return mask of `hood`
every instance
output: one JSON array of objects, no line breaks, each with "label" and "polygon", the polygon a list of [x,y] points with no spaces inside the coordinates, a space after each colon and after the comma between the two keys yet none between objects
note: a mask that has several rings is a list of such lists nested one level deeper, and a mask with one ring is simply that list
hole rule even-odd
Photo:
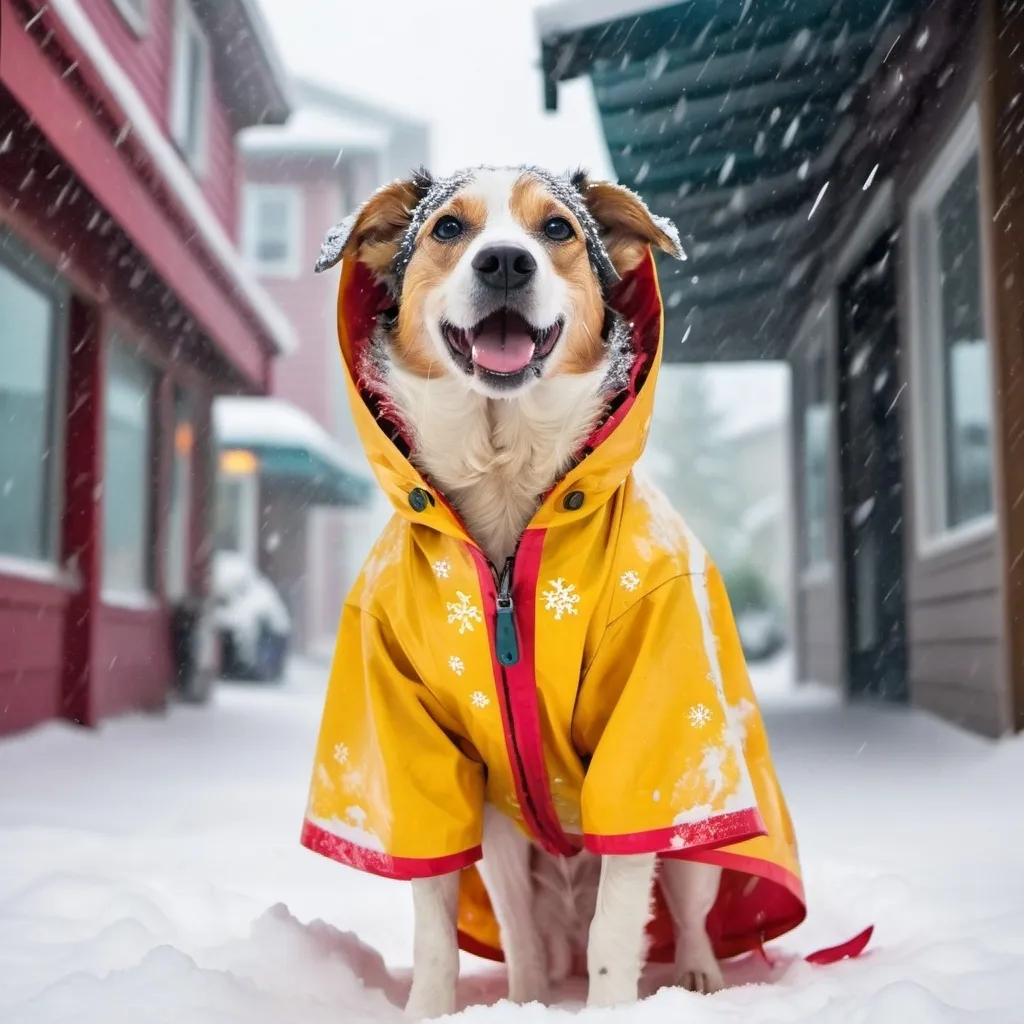
[{"label": "hood", "polygon": [[[608,413],[581,449],[577,463],[553,488],[530,524],[542,528],[554,522],[556,511],[560,523],[589,513],[602,506],[624,481],[643,452],[652,415],[655,385],[661,360],[663,328],[663,309],[652,253],[648,252],[644,261],[610,289],[607,302],[630,326],[634,359],[628,384],[611,400]],[[359,374],[378,316],[394,304],[387,291],[361,262],[346,259],[342,265],[338,303],[338,334],[347,387],[355,423],[376,478],[399,514],[458,538],[470,539],[458,516],[435,487],[409,461],[409,444],[379,398]],[[588,495],[586,509],[568,515],[560,502],[564,495],[578,489]],[[426,493],[428,504],[421,512],[410,505],[410,494],[418,490]]]}]

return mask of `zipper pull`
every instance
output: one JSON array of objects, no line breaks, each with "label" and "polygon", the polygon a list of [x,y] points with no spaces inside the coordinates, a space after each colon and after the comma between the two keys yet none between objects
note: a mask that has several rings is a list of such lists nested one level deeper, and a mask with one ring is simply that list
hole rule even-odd
[{"label": "zipper pull", "polygon": [[519,660],[519,649],[515,625],[513,600],[511,595],[513,559],[507,558],[499,580],[496,604],[497,608],[495,638],[496,652],[499,663],[504,666],[514,666]]}]

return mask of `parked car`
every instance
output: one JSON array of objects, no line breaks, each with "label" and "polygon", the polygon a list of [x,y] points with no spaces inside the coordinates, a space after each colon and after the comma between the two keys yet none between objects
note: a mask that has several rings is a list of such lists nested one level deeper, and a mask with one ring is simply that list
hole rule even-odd
[{"label": "parked car", "polygon": [[269,682],[281,681],[284,673],[286,655],[291,634],[291,620],[284,602],[274,586],[248,559],[234,552],[222,551],[214,555],[213,580],[215,607],[214,618],[221,645],[221,668],[223,676]]},{"label": "parked car", "polygon": [[744,655],[749,662],[755,662],[767,660],[785,647],[786,637],[781,617],[773,607],[747,609],[736,613],[736,625]]}]

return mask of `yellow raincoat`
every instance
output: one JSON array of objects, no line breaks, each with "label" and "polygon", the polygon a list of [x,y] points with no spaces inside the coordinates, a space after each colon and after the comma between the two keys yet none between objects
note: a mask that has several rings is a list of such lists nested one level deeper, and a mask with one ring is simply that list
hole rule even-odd
[{"label": "yellow raincoat", "polygon": [[[344,604],[301,841],[313,851],[375,874],[408,880],[462,869],[459,934],[464,949],[500,960],[498,928],[474,864],[479,859],[484,800],[492,802],[548,851],[570,856],[582,846],[597,853],[651,853],[715,863],[726,869],[708,929],[720,958],[745,952],[801,923],[805,913],[796,845],[721,577],[697,540],[655,489],[637,479],[633,470],[646,442],[662,345],[662,309],[652,257],[616,287],[608,300],[632,325],[636,358],[631,382],[572,470],[546,496],[508,566],[492,568],[441,494],[408,462],[406,444],[358,378],[359,359],[385,298],[361,263],[344,260],[339,297],[339,337],[355,421],[375,472],[396,509]],[[672,930],[659,892],[651,929],[651,959],[672,958]]]}]

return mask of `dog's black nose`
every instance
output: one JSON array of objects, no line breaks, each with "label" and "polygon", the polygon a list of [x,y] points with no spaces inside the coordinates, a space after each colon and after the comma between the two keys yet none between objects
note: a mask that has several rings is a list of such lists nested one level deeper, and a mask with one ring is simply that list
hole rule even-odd
[{"label": "dog's black nose", "polygon": [[531,279],[537,268],[536,260],[526,249],[512,245],[500,245],[483,248],[472,260],[472,265],[479,280],[488,287],[505,291],[511,291],[525,286]]}]

